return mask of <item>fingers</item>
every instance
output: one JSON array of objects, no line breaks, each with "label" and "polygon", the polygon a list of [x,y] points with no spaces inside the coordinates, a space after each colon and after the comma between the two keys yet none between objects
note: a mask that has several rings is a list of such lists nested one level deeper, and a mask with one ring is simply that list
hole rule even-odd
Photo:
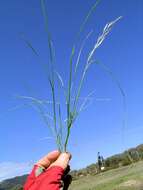
[{"label": "fingers", "polygon": [[53,166],[59,166],[63,168],[65,170],[67,167],[71,158],[71,154],[69,153],[61,153],[55,162],[53,162],[50,166],[50,167]]},{"label": "fingers", "polygon": [[60,152],[58,150],[54,150],[56,151],[53,151],[49,153],[37,162],[37,165],[42,167],[47,168],[55,161],[57,160],[60,155]]},{"label": "fingers", "polygon": [[55,151],[53,151],[49,153],[49,154],[45,156],[37,162],[37,166],[38,165],[42,167],[47,168],[53,166],[59,166],[63,168],[65,170],[67,167],[71,158],[71,154],[69,153],[61,153],[57,150]]}]

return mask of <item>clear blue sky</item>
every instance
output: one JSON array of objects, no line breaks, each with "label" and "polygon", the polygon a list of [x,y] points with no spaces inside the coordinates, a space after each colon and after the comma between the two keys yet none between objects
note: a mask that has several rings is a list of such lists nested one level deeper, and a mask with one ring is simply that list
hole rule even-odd
[{"label": "clear blue sky", "polygon": [[[100,48],[97,52],[95,58],[110,67],[119,80],[126,93],[127,99],[127,125],[125,131],[125,143],[122,139],[122,129],[123,111],[122,98],[116,85],[106,73],[97,66],[92,66],[87,76],[82,93],[83,97],[93,90],[95,90],[94,102],[79,116],[72,130],[68,149],[74,155],[70,166],[74,169],[82,168],[96,161],[97,152],[99,151],[106,157],[142,143],[143,135],[143,119],[142,115],[143,111],[143,91],[142,86],[143,74],[143,55],[142,51],[143,47],[143,0],[102,0],[98,7],[96,12],[92,15],[84,31],[81,36],[80,43],[91,29],[94,31],[87,45],[87,50],[91,49],[96,40],[106,23],[113,20],[119,16],[123,16],[122,20],[118,22]],[[49,98],[49,93],[50,89],[41,66],[31,51],[25,44],[19,34],[24,33],[25,35],[39,51],[43,61],[47,61],[47,43],[43,20],[40,8],[40,1],[16,0],[10,1],[6,0],[0,2],[0,98],[0,132],[1,136],[0,143],[0,167],[7,168],[11,165],[18,164],[23,167],[30,161],[35,161],[51,150],[55,149],[55,145],[53,140],[40,140],[44,137],[50,136],[49,131],[37,113],[31,108],[25,107],[8,112],[7,110],[18,105],[22,105],[23,101],[15,99],[13,95],[30,95],[25,86],[32,86],[34,93],[43,98]],[[85,16],[95,1],[94,0],[82,1],[84,0],[69,1],[47,0],[50,30],[51,31],[56,51],[56,67],[63,77],[64,81],[67,80],[69,64],[70,51],[76,34]],[[23,173],[23,169],[19,173],[7,174],[2,173],[0,179]]]}]

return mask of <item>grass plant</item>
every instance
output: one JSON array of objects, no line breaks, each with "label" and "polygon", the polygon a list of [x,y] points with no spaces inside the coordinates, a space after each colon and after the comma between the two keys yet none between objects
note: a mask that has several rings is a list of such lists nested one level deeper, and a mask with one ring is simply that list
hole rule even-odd
[{"label": "grass plant", "polygon": [[[45,30],[47,34],[48,50],[47,54],[49,55],[49,63],[44,69],[46,73],[49,83],[51,91],[51,99],[49,100],[37,99],[39,98],[28,96],[18,96],[18,98],[29,100],[32,104],[38,111],[46,124],[50,129],[55,139],[57,146],[60,151],[67,151],[67,148],[72,127],[76,119],[87,104],[88,101],[93,92],[89,94],[86,98],[83,99],[83,102],[79,101],[81,93],[83,86],[84,80],[91,65],[94,64],[100,65],[112,78],[116,83],[118,87],[125,102],[125,94],[119,82],[114,75],[110,69],[105,65],[96,60],[95,55],[96,51],[101,45],[103,43],[107,36],[111,31],[114,25],[122,18],[121,16],[110,22],[106,24],[101,33],[97,39],[94,45],[89,52],[84,63],[84,68],[81,74],[80,79],[78,82],[78,87],[75,87],[75,82],[77,74],[78,69],[80,69],[81,59],[83,51],[87,41],[91,35],[92,31],[87,35],[83,41],[79,50],[77,50],[77,44],[79,43],[79,39],[89,19],[92,14],[96,9],[98,4],[99,4],[100,0],[97,0],[93,6],[92,6],[84,20],[76,37],[71,52],[69,64],[69,73],[68,84],[66,87],[63,81],[62,77],[59,73],[55,68],[55,52],[53,44],[51,35],[49,29],[49,21],[46,6],[46,0],[40,0],[42,12],[45,24]],[[55,85],[58,80],[59,87],[63,90],[63,96],[65,96],[66,112],[66,118],[67,119],[63,120],[62,113],[63,110],[60,101],[58,101],[58,94],[56,94]],[[40,60],[40,56],[37,50],[35,49],[30,41],[24,38],[24,40],[27,45],[32,51],[36,57]],[[52,112],[50,109],[50,113],[47,113],[47,109],[52,105]],[[75,94],[72,92],[75,91]]]}]

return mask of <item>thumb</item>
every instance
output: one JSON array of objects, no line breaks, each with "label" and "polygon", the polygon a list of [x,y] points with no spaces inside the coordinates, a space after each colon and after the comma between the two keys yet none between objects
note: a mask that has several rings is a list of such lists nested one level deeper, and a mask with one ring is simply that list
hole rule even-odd
[{"label": "thumb", "polygon": [[52,163],[50,167],[53,166],[59,166],[63,168],[65,170],[67,167],[71,158],[71,154],[66,152],[65,153],[61,153],[57,159],[54,163]]}]

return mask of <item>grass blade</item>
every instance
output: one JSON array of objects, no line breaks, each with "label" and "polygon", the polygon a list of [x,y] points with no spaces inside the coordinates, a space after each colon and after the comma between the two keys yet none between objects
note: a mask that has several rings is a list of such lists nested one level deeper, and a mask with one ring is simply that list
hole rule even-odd
[{"label": "grass blade", "polygon": [[111,30],[113,26],[117,21],[121,19],[121,17],[118,17],[118,18],[111,22],[106,24],[101,35],[98,37],[97,41],[94,46],[94,47],[89,54],[88,59],[87,57],[87,62],[84,69],[80,82],[77,92],[77,94],[75,98],[74,105],[74,112],[76,109],[76,107],[80,94],[83,83],[86,73],[90,66],[93,62],[91,60],[93,56],[94,55],[96,50],[101,44],[105,39],[105,38],[107,35]]},{"label": "grass blade", "polygon": [[80,48],[77,60],[75,67],[75,73],[73,74],[76,74],[78,66],[79,66],[81,56],[83,49],[85,46],[86,42],[89,38],[93,32],[94,31],[90,31],[86,37],[83,41],[81,45],[81,48]]},{"label": "grass blade", "polygon": [[48,16],[46,8],[46,4],[45,0],[40,0],[41,4],[41,8],[45,23],[45,29],[48,35],[48,44],[50,56],[51,63],[53,63],[53,56],[52,43],[51,36],[49,31],[49,27]]},{"label": "grass blade", "polygon": [[87,97],[85,97],[83,102],[80,107],[79,112],[81,112],[84,108],[86,104],[89,99],[95,92],[95,91],[92,92],[87,95]]},{"label": "grass blade", "polygon": [[123,102],[123,129],[122,127],[123,133],[122,135],[123,139],[123,143],[125,139],[124,138],[124,132],[126,127],[126,123],[127,107],[126,96],[125,92],[116,76],[114,74],[111,69],[104,64],[98,61],[99,62],[95,61],[93,62],[97,64],[106,72],[106,73],[110,75],[111,78],[118,88],[121,94]]},{"label": "grass blade", "polygon": [[109,33],[113,27],[115,23],[117,23],[122,17],[121,16],[119,17],[113,21],[111,21],[111,22],[106,24],[101,35],[99,36],[94,46],[94,47],[89,54],[87,61],[89,63],[95,53],[96,49],[102,44],[106,37]]},{"label": "grass blade", "polygon": [[61,107],[59,103],[59,110],[58,108],[59,116],[59,123],[60,127],[59,131],[60,141],[61,147],[61,151],[63,151],[63,127],[61,113]]},{"label": "grass blade", "polygon": [[84,29],[88,21],[91,16],[95,11],[97,7],[101,0],[96,0],[95,4],[92,6],[84,20],[81,26],[78,34],[77,36],[78,38]]},{"label": "grass blade", "polygon": [[27,39],[26,39],[24,35],[22,35],[22,38],[26,44],[32,51],[37,57],[39,57],[39,53],[38,52],[33,46],[31,42]]}]

